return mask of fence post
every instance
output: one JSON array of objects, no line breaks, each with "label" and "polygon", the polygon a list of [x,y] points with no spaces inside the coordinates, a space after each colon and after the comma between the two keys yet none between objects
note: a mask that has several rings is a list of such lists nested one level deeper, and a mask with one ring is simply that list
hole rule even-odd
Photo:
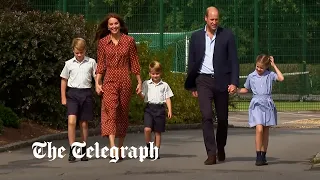
[{"label": "fence post", "polygon": [[271,46],[272,42],[270,37],[272,37],[272,14],[271,16],[272,7],[271,7],[272,5],[271,0],[268,0],[268,20],[267,29],[268,33],[267,42],[267,48],[268,54],[272,55],[271,50],[272,44]]},{"label": "fence post", "polygon": [[66,13],[67,11],[67,0],[63,0],[63,12]]},{"label": "fence post", "polygon": [[165,42],[163,42],[164,36],[163,38],[164,34],[163,35],[164,31],[164,4],[163,0],[160,0],[160,33],[159,38],[160,48],[162,51],[164,47],[163,43]]},{"label": "fence post", "polygon": [[207,13],[206,12],[207,6],[206,0],[202,0],[203,14]]},{"label": "fence post", "polygon": [[[307,38],[306,20],[306,12],[305,1],[303,1],[302,8],[302,34],[303,32],[302,41],[302,72],[306,72],[307,71],[306,64],[307,64],[306,57],[306,42]],[[308,78],[307,77],[307,73],[306,75],[302,75],[302,92],[303,94],[301,95],[305,95],[310,92],[307,90],[309,89],[308,82],[307,83]]]},{"label": "fence post", "polygon": [[259,3],[258,1],[260,0],[254,0],[254,56],[253,60],[258,55],[259,51],[259,39],[258,35],[259,35],[258,31],[259,25],[258,26],[259,16]]},{"label": "fence post", "polygon": [[302,26],[303,30],[302,45],[302,49],[303,61],[306,61],[306,46],[307,34],[306,30],[307,32],[306,23],[306,11],[305,2],[303,2],[302,8],[303,6],[302,19]]},{"label": "fence post", "polygon": [[89,15],[89,0],[85,0],[85,17],[88,21],[89,17],[88,18]]}]

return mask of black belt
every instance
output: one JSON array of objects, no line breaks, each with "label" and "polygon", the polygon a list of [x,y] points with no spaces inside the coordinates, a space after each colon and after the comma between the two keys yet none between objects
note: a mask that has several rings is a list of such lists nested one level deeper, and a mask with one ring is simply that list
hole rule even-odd
[{"label": "black belt", "polygon": [[214,78],[214,74],[206,74],[202,73],[199,75],[207,76],[213,78]]},{"label": "black belt", "polygon": [[164,107],[164,103],[160,104],[152,103],[147,103],[148,106],[155,106],[156,108],[156,106],[160,107]]}]

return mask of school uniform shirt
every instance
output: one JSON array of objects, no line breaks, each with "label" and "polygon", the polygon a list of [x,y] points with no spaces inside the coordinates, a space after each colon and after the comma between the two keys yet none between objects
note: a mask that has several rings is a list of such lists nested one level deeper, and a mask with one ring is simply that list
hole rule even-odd
[{"label": "school uniform shirt", "polygon": [[92,86],[92,77],[96,77],[96,71],[97,65],[95,60],[89,57],[85,56],[83,61],[81,62],[80,62],[74,57],[71,59],[65,62],[65,65],[60,75],[60,77],[64,78],[68,80],[67,85],[68,87],[75,88],[91,88]]},{"label": "school uniform shirt", "polygon": [[158,104],[162,104],[166,103],[166,99],[169,98],[173,97],[174,95],[169,85],[165,82],[161,80],[157,84],[152,81],[152,79],[151,79],[144,81],[143,84],[142,94],[144,95],[144,101],[145,103]]}]

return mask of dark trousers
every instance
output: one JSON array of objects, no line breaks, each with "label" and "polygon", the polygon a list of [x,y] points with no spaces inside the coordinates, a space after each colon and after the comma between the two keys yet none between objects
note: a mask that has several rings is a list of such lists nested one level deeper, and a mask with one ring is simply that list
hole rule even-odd
[{"label": "dark trousers", "polygon": [[[214,86],[214,78],[209,75],[199,75],[196,80],[197,90],[198,94],[198,98],[201,114],[202,112],[202,125],[204,142],[208,157],[209,156],[215,156],[217,150],[222,149],[225,147],[227,139],[228,127],[228,107],[229,95],[227,90],[223,92],[217,90]],[[213,126],[213,114],[212,101],[215,105],[215,109],[217,117],[218,124],[216,136],[216,139]]]}]

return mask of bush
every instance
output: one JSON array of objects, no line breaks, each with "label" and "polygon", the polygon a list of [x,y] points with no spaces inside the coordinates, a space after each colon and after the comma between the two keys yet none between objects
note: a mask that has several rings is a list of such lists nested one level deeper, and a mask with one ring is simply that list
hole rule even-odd
[{"label": "bush", "polygon": [[19,118],[16,113],[15,113],[9,108],[2,105],[0,105],[0,117],[1,123],[4,123],[0,125],[0,129],[2,128],[1,126],[4,125],[2,126],[8,127],[19,128],[20,124],[20,122]]},{"label": "bush", "polygon": [[58,127],[65,126],[65,109],[60,102],[60,74],[66,60],[70,59],[73,55],[71,47],[72,39],[76,37],[82,37],[86,39],[92,39],[90,33],[90,37],[86,37],[87,31],[86,24],[82,16],[71,16],[68,14],[64,14],[57,12],[51,14],[32,11],[27,13],[19,12],[2,12],[0,16],[0,37],[1,41],[0,56],[0,97],[7,107],[10,107],[21,116],[31,119],[47,122]]}]

